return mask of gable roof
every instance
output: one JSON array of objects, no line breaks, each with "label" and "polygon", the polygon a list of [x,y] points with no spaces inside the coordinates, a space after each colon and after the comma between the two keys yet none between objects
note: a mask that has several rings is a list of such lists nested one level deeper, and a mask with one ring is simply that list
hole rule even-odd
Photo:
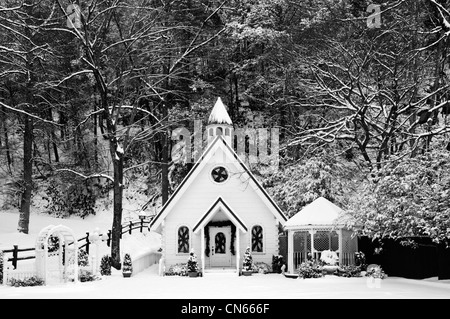
[{"label": "gable roof", "polygon": [[225,124],[232,125],[232,121],[227,111],[225,106],[222,101],[220,97],[219,96],[211,112],[208,120],[208,124]]},{"label": "gable roof", "polygon": [[339,220],[340,216],[343,211],[342,209],[333,203],[323,197],[319,197],[311,203],[307,205],[300,211],[289,219],[283,226],[287,229],[291,229],[299,227],[308,226],[323,226],[340,225]]},{"label": "gable roof", "polygon": [[175,199],[181,196],[186,190],[201,170],[207,163],[207,159],[213,154],[213,149],[217,149],[218,147],[222,147],[230,152],[230,156],[234,157],[240,165],[249,176],[251,181],[255,184],[257,188],[262,193],[254,192],[257,194],[265,201],[269,208],[280,223],[284,225],[287,219],[281,210],[258,181],[256,179],[253,174],[235,152],[228,144],[222,136],[218,135],[208,147],[176,189],[172,195],[164,205],[158,214],[149,222],[149,228],[156,228],[162,221],[173,206]]},{"label": "gable roof", "polygon": [[200,219],[193,228],[193,232],[196,233],[206,225],[211,219],[217,211],[220,208],[228,217],[239,229],[245,233],[248,229],[244,222],[236,215],[233,212],[230,208],[224,201],[220,196],[216,201]]}]

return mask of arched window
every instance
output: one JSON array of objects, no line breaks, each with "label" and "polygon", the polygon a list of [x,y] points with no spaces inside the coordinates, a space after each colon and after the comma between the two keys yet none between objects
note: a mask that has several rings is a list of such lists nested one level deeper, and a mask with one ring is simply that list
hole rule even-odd
[{"label": "arched window", "polygon": [[225,128],[225,136],[230,136],[230,129],[229,128]]},{"label": "arched window", "polygon": [[216,131],[216,135],[222,135],[223,131],[221,127],[217,127]]},{"label": "arched window", "polygon": [[185,226],[180,226],[178,230],[178,253],[189,253],[189,229]]},{"label": "arched window", "polygon": [[252,229],[252,252],[263,252],[263,230],[261,226],[257,225],[255,225]]},{"label": "arched window", "polygon": [[220,232],[216,234],[215,239],[215,253],[218,254],[225,254],[226,240],[226,239],[225,235],[221,232]]},{"label": "arched window", "polygon": [[210,128],[209,131],[209,135],[211,136],[215,135],[213,133],[213,128]]}]

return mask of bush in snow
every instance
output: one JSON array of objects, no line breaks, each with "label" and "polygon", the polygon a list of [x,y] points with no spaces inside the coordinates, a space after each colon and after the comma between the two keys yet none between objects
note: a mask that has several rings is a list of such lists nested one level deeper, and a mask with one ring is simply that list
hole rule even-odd
[{"label": "bush in snow", "polygon": [[3,282],[3,253],[4,255],[3,251],[0,250],[0,284],[4,283]]},{"label": "bush in snow", "polygon": [[79,278],[80,282],[85,282],[97,280],[100,279],[95,275],[93,274],[91,270],[80,269],[79,272]]},{"label": "bush in snow", "polygon": [[370,265],[367,269],[365,276],[374,278],[378,278],[383,279],[387,277],[387,276],[381,267],[382,266],[377,265],[373,265],[373,266]]},{"label": "bush in snow", "polygon": [[254,272],[263,273],[265,274],[273,272],[272,271],[272,267],[269,265],[263,262],[256,262],[253,264],[253,268],[252,268]]},{"label": "bush in snow", "polygon": [[111,263],[109,255],[104,255],[101,260],[100,265],[100,274],[103,275],[107,276],[111,275]]},{"label": "bush in snow", "polygon": [[347,265],[349,266],[343,266],[339,268],[337,272],[338,276],[345,277],[360,277],[362,276],[361,271],[361,266],[351,265]]},{"label": "bush in snow", "polygon": [[44,284],[44,281],[41,279],[37,277],[33,276],[25,279],[18,279],[12,278],[8,280],[8,284],[15,287],[35,286],[40,286]]},{"label": "bush in snow", "polygon": [[79,251],[78,249],[78,266],[88,266],[89,264],[89,256],[85,250],[80,249]]},{"label": "bush in snow", "polygon": [[133,269],[131,257],[129,253],[127,253],[124,255],[124,259],[122,265],[122,272],[125,273],[132,273]]},{"label": "bush in snow", "polygon": [[187,268],[189,272],[197,272],[199,269],[198,265],[197,258],[193,249],[192,249],[190,253],[190,255],[187,264]]},{"label": "bush in snow", "polygon": [[272,258],[272,271],[275,273],[280,273],[282,272],[281,267],[285,264],[284,259],[282,255],[273,255]]},{"label": "bush in snow", "polygon": [[168,270],[164,273],[164,275],[169,276],[177,275],[182,276],[186,276],[187,274],[187,263],[181,263],[179,264],[171,265]]},{"label": "bush in snow", "polygon": [[243,270],[250,271],[254,270],[253,269],[253,261],[250,249],[248,246],[244,254],[243,265]]},{"label": "bush in snow", "polygon": [[312,261],[308,261],[301,263],[297,270],[299,274],[299,277],[304,278],[319,278],[323,276],[322,269],[322,265],[321,267],[319,263]]}]

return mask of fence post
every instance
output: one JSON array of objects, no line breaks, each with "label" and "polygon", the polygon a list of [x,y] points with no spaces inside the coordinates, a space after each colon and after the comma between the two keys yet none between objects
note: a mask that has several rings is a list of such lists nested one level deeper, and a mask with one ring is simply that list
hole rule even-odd
[{"label": "fence post", "polygon": [[108,230],[108,231],[107,246],[110,247],[111,241],[111,230]]},{"label": "fence post", "polygon": [[133,233],[132,232],[132,221],[130,221],[129,224],[129,234]]},{"label": "fence post", "polygon": [[143,217],[140,222],[140,230],[141,234],[143,231],[143,220],[144,222]]},{"label": "fence post", "polygon": [[8,271],[9,269],[7,265],[8,260],[8,256],[7,258],[6,253],[3,253],[2,257],[3,259],[3,276],[2,281],[3,279],[3,285],[7,285],[8,277]]},{"label": "fence post", "polygon": [[89,256],[89,247],[90,243],[89,238],[89,232],[86,232],[87,236],[86,237],[86,247],[85,245],[86,249],[86,252]]},{"label": "fence post", "polygon": [[13,255],[12,264],[15,270],[16,268],[17,270],[17,266],[18,250],[18,245],[13,245],[14,249],[13,250]]}]

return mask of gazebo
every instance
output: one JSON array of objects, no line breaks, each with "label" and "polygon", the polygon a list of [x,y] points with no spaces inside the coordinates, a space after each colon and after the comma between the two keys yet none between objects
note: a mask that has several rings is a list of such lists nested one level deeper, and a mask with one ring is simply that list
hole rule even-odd
[{"label": "gazebo", "polygon": [[301,263],[311,258],[315,260],[319,259],[322,251],[327,250],[335,251],[339,258],[339,265],[350,265],[355,263],[355,254],[358,250],[357,238],[352,236],[353,231],[346,226],[346,217],[343,210],[323,197],[320,197],[305,207],[285,223],[284,228],[288,234],[288,272],[293,273]]}]

